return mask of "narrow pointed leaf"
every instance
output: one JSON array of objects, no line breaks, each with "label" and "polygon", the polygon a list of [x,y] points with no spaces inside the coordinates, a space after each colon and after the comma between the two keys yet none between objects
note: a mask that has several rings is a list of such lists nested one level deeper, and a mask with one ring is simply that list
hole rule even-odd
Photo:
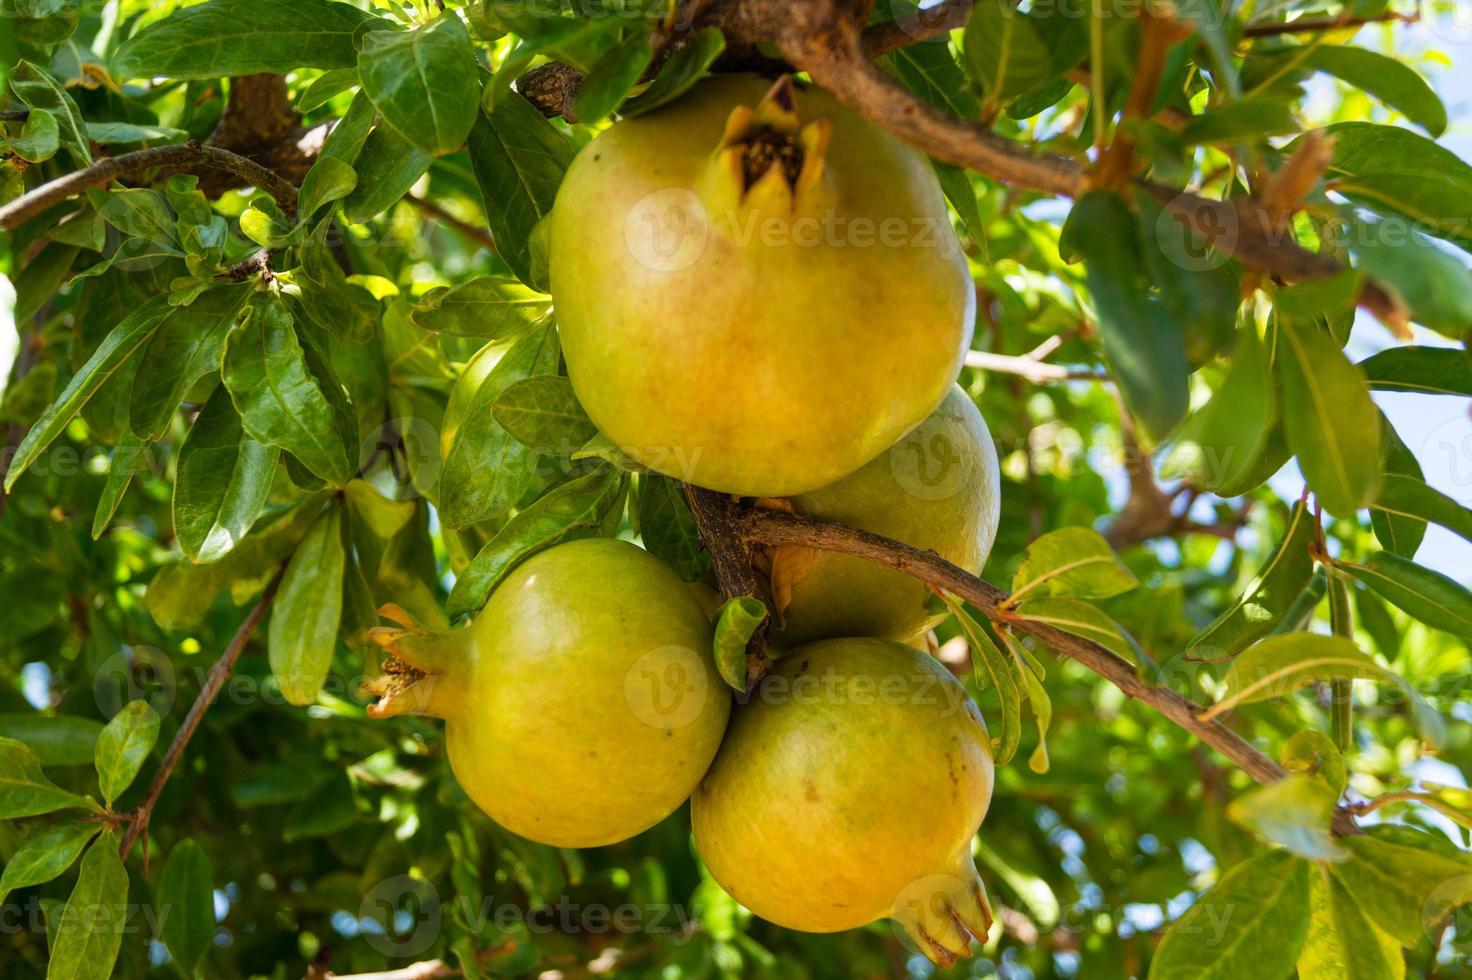
[{"label": "narrow pointed leaf", "polygon": [[66,791],[56,786],[42,774],[39,760],[29,747],[15,739],[0,737],[0,820],[43,814],[66,808],[100,809],[92,800]]},{"label": "narrow pointed leaf", "polygon": [[118,841],[113,831],[105,831],[84,854],[78,879],[57,924],[46,976],[48,980],[104,980],[111,977],[128,919],[128,876],[120,858]]},{"label": "narrow pointed leaf", "polygon": [[388,124],[425,153],[436,155],[452,152],[462,146],[478,112],[480,91],[477,68],[467,30],[458,15],[449,12],[422,26],[406,31],[375,31],[364,36],[357,67],[363,88]]},{"label": "narrow pointed leaf", "polygon": [[76,373],[56,401],[29,431],[17,449],[5,480],[5,488],[8,492],[19,477],[60,433],[93,394],[143,347],[160,323],[172,310],[165,296],[154,296],[133,311],[107,335],[88,360]]},{"label": "narrow pointed leaf", "polygon": [[34,833],[21,844],[7,862],[0,876],[0,904],[15,889],[51,881],[70,867],[86,845],[99,831],[99,825],[86,823],[63,823]]},{"label": "narrow pointed leaf", "polygon": [[341,617],[345,558],[341,535],[341,510],[334,506],[316,521],[294,553],[288,565],[271,612],[268,639],[270,667],[287,702],[296,705],[312,704],[329,672]]},{"label": "narrow pointed leaf", "polygon": [[130,400],[130,426],[135,435],[144,440],[159,440],[167,434],[176,409],[193,385],[202,377],[219,371],[227,336],[251,295],[249,287],[237,284],[204,292],[190,305],[176,308],[161,322],[141,354]]},{"label": "narrow pointed leaf", "polygon": [[1381,552],[1371,556],[1364,564],[1340,562],[1341,567],[1400,609],[1429,626],[1466,639],[1472,639],[1472,592],[1449,577],[1389,552]]},{"label": "narrow pointed leaf", "polygon": [[1365,378],[1329,335],[1312,323],[1283,319],[1279,333],[1283,394],[1283,418],[1290,448],[1298,458],[1307,482],[1327,511],[1347,517],[1373,500],[1380,480],[1381,432],[1379,412],[1371,400]]},{"label": "narrow pointed leaf", "polygon": [[1270,555],[1258,575],[1241,596],[1193,641],[1190,648],[1193,660],[1213,660],[1236,654],[1267,634],[1284,619],[1295,601],[1308,585],[1313,575],[1314,561],[1309,551],[1316,534],[1314,522],[1305,503],[1300,502],[1293,509],[1282,539]]},{"label": "narrow pointed leaf", "polygon": [[208,950],[213,939],[215,926],[212,873],[209,860],[203,849],[189,837],[175,844],[162,873],[157,896],[159,907],[168,910],[168,915],[160,925],[160,937],[174,963],[185,977],[193,977],[203,956]]},{"label": "narrow pointed leaf", "polygon": [[196,562],[214,562],[228,553],[249,531],[265,504],[280,455],[279,448],[262,444],[246,435],[227,389],[223,385],[217,388],[196,418],[179,451],[173,499],[174,531],[186,556]]},{"label": "narrow pointed leaf", "polygon": [[1138,582],[1099,533],[1085,527],[1066,527],[1045,534],[1029,544],[1013,580],[1012,597],[1015,602],[1029,595],[1063,594],[1086,598],[1108,598],[1137,587]]}]

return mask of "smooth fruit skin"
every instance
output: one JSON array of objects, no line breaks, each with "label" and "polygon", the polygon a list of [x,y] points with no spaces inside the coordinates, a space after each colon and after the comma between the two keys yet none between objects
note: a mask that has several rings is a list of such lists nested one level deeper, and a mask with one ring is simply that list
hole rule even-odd
[{"label": "smooth fruit skin", "polygon": [[482,810],[507,829],[540,843],[569,847],[601,846],[623,840],[649,828],[677,808],[689,795],[715,755],[730,712],[730,696],[713,663],[710,622],[686,584],[663,562],[627,541],[593,538],[564,543],[531,557],[509,574],[468,629],[421,636],[398,636],[390,648],[405,660],[432,671],[427,711],[445,718],[449,758],[459,783]]},{"label": "smooth fruit skin", "polygon": [[799,649],[780,660],[747,706],[737,708],[720,753],[691,801],[696,847],[711,874],[731,895],[757,915],[789,928],[820,933],[851,929],[889,915],[933,958],[942,961],[964,954],[970,942],[957,925],[983,936],[990,924],[983,891],[970,856],[970,842],[985,815],[994,785],[990,743],[978,710],[957,681],[930,656],[894,642],[867,638],[823,641]]},{"label": "smooth fruit skin", "polygon": [[[996,536],[1000,506],[1000,480],[996,451],[990,432],[970,396],[953,384],[939,408],[891,448],[853,474],[824,489],[790,499],[798,514],[842,523],[933,552],[969,572],[980,573]],[[772,635],[773,643],[790,648],[819,639],[843,636],[879,636],[908,642],[943,618],[927,609],[930,593],[925,584],[905,574],[864,559],[832,552],[813,552],[798,561],[789,603],[783,611],[783,627]]]},{"label": "smooth fruit skin", "polygon": [[796,116],[817,166],[811,182],[793,192],[776,167],[747,191],[722,146],[727,119],[741,106],[758,106],[773,82],[738,74],[708,79],[669,107],[612,126],[581,150],[564,178],[551,216],[550,269],[553,295],[569,376],[588,415],[615,444],[647,466],[688,482],[738,495],[787,496],[825,487],[874,458],[933,410],[958,372],[974,322],[974,289],[933,171],[923,155],[874,127],[816,87],[795,92]]}]

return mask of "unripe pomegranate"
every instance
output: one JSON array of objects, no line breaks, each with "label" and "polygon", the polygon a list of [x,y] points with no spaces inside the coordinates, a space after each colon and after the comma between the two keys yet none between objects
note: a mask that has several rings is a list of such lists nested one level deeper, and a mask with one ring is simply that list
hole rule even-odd
[{"label": "unripe pomegranate", "polygon": [[715,668],[711,649],[712,627],[691,591],[667,565],[630,543],[606,538],[566,542],[532,557],[512,571],[467,628],[435,632],[416,627],[375,630],[376,638],[403,662],[368,687],[382,699],[368,710],[375,718],[409,712],[444,717],[449,758],[458,781],[474,801],[503,827],[532,840],[559,846],[586,847],[616,843],[653,825],[683,803],[708,767],[718,747],[730,711],[730,697]]},{"label": "unripe pomegranate", "polygon": [[699,485],[743,496],[789,496],[829,485],[877,456],[934,409],[955,377],[972,334],[975,292],[933,171],[925,156],[871,125],[821,90],[741,75],[710,78],[669,107],[609,127],[580,152],[564,178],[551,216],[550,275],[568,373],[583,407],[607,437],[646,466]]},{"label": "unripe pomegranate", "polygon": [[[831,486],[789,500],[796,513],[846,524],[933,552],[967,571],[979,573],[989,554],[997,529],[1000,504],[998,463],[993,440],[976,406],[964,391],[953,385],[938,409],[879,457]],[[788,547],[776,549],[769,563],[783,627],[772,634],[773,642],[788,647],[837,636],[879,636],[908,642],[944,618],[928,609],[929,590],[922,581],[856,556]]]},{"label": "unripe pomegranate", "polygon": [[865,638],[822,641],[802,648],[780,660],[745,707],[738,708],[716,760],[692,799],[692,820],[698,850],[714,879],[751,912],[787,928],[826,933],[858,927],[887,915],[931,958],[944,964],[967,952],[971,937],[984,937],[992,922],[985,892],[971,859],[970,844],[988,809],[993,785],[993,764],[982,716],[963,688],[940,664],[923,652],[889,641]]}]

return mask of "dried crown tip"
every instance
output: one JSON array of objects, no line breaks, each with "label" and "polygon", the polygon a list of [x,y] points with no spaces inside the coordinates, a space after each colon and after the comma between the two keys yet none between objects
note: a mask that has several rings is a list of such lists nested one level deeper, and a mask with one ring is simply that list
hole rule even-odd
[{"label": "dried crown tip", "polygon": [[796,107],[795,89],[790,75],[785,74],[780,76],[766,95],[763,101],[769,102],[787,113],[795,113]]},{"label": "dried crown tip", "polygon": [[831,132],[831,124],[826,120],[817,120],[805,126],[801,125],[797,113],[795,88],[790,75],[780,77],[755,107],[737,106],[728,116],[722,142],[726,155],[738,164],[744,191],[749,191],[775,171],[789,189],[798,190],[816,183],[822,171],[823,159]]}]

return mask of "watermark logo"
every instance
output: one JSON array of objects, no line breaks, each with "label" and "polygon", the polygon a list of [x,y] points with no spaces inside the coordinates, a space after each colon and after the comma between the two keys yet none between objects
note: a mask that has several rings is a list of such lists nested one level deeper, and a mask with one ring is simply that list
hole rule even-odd
[{"label": "watermark logo", "polygon": [[164,652],[151,646],[139,645],[125,647],[108,657],[98,668],[93,679],[93,691],[95,702],[104,716],[111,718],[132,701],[143,700],[161,717],[169,714],[175,701],[177,684],[176,674],[172,661]]},{"label": "watermark logo", "polygon": [[382,925],[383,932],[365,930],[365,939],[374,950],[388,957],[410,959],[423,953],[434,943],[440,933],[442,917],[441,901],[437,888],[427,880],[407,875],[399,875],[383,880],[366,894],[360,906],[359,918]]},{"label": "watermark logo", "polygon": [[650,651],[637,659],[626,674],[625,687],[626,701],[636,718],[655,729],[674,730],[688,726],[700,716],[708,697],[709,671],[697,652],[689,647],[669,645]]},{"label": "watermark logo", "polygon": [[623,229],[625,245],[634,259],[650,270],[667,273],[680,271],[689,267],[699,260],[705,249],[709,238],[709,215],[697,194],[687,188],[666,188],[648,194],[635,203],[626,216]]},{"label": "watermark logo", "polygon": [[906,493],[923,500],[936,501],[950,498],[964,489],[965,467],[963,452],[948,433],[938,432],[927,436],[901,439],[887,452],[890,469],[896,482]]}]

